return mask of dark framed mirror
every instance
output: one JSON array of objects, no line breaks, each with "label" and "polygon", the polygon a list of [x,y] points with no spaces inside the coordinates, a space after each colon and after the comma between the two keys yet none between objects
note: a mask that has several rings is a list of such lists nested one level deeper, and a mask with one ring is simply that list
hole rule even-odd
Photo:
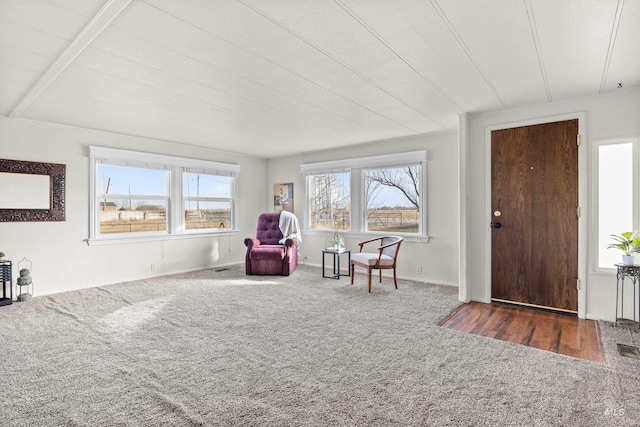
[{"label": "dark framed mirror", "polygon": [[33,162],[4,159],[0,159],[0,222],[33,221],[65,221],[65,185],[66,165],[62,164]]}]

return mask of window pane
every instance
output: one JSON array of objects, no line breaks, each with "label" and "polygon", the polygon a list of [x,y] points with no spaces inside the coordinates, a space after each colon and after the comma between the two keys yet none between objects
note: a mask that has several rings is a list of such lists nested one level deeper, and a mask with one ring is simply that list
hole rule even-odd
[{"label": "window pane", "polygon": [[232,187],[232,177],[197,173],[183,173],[183,186],[185,229],[191,230],[232,228],[232,205],[231,201]]},{"label": "window pane", "polygon": [[350,172],[337,173],[313,175],[308,176],[309,194],[309,198],[308,202],[309,210],[309,229],[315,229],[338,230],[350,230]]},{"label": "window pane", "polygon": [[143,232],[167,232],[166,211],[168,199],[146,199],[145,196],[155,196],[168,198],[167,171],[163,170],[115,166],[109,165],[98,165],[98,204],[100,223],[100,234],[134,233]]},{"label": "window pane", "polygon": [[598,151],[598,208],[598,266],[606,268],[613,268],[613,264],[621,262],[622,251],[606,248],[611,242],[611,234],[620,234],[626,231],[633,231],[633,151],[631,142],[622,144],[600,145]]},{"label": "window pane", "polygon": [[231,198],[232,177],[228,176],[211,175],[194,173],[183,173],[183,195],[185,198],[194,197],[204,197],[227,198]]},{"label": "window pane", "polygon": [[155,232],[162,231],[166,232],[167,228],[166,215],[166,201],[162,200],[118,199],[110,199],[108,198],[99,200],[100,234],[107,234],[122,233]]},{"label": "window pane", "polygon": [[228,228],[231,228],[231,202],[190,201],[185,201],[185,223],[186,229]]},{"label": "window pane", "polygon": [[412,164],[412,166],[377,169],[370,169],[365,171],[365,191],[367,220],[366,218],[366,231],[377,231],[411,233],[418,233],[420,220],[419,201],[420,166]]},{"label": "window pane", "polygon": [[163,170],[124,167],[105,165],[98,165],[98,194],[136,195],[155,196],[167,196],[167,172]]}]

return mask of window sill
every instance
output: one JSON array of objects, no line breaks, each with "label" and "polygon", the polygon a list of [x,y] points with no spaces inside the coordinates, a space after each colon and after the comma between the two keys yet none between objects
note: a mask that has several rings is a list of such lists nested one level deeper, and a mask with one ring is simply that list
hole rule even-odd
[{"label": "window sill", "polygon": [[195,233],[173,234],[146,236],[141,236],[141,235],[125,237],[121,236],[115,237],[86,239],[88,246],[93,246],[115,244],[124,244],[148,242],[179,240],[187,239],[208,238],[214,237],[233,236],[239,235],[239,230],[228,230],[230,231],[205,233]]},{"label": "window sill", "polygon": [[342,238],[352,238],[364,240],[382,236],[398,236],[403,237],[404,241],[411,242],[428,243],[430,239],[429,236],[422,236],[400,233],[370,232],[366,233],[360,232],[347,232],[324,230],[302,230],[303,238],[305,235],[312,236],[322,236],[330,239],[337,232]]}]

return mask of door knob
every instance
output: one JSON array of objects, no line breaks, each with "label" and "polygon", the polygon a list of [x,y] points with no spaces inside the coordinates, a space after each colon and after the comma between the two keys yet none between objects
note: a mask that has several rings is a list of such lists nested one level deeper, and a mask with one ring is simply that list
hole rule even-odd
[{"label": "door knob", "polygon": [[493,222],[489,225],[493,228],[501,228],[501,223],[499,222]]}]

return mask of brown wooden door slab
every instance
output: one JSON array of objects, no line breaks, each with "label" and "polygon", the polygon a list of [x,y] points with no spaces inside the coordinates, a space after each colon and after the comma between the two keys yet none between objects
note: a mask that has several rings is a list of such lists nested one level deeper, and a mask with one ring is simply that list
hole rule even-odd
[{"label": "brown wooden door slab", "polygon": [[491,141],[492,177],[492,299],[552,308],[567,311],[577,312],[578,240],[578,148],[577,144],[578,120],[566,121],[492,131]]}]

